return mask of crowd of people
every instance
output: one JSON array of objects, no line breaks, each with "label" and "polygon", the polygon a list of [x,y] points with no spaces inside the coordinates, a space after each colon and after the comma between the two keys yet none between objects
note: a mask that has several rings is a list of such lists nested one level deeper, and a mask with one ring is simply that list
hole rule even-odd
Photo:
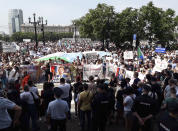
[{"label": "crowd of people", "polygon": [[[91,73],[87,81],[83,81],[82,70],[76,73],[75,78],[71,79],[60,78],[60,84],[53,83],[50,68],[50,64],[54,61],[50,60],[45,63],[43,86],[41,93],[35,84],[35,82],[28,72],[23,72],[19,69],[21,65],[32,65],[39,64],[34,60],[41,56],[57,52],[81,52],[96,49],[94,50],[99,50],[102,44],[96,44],[96,46],[90,45],[84,42],[75,44],[71,43],[64,44],[54,43],[48,43],[44,46],[40,44],[38,50],[34,50],[34,43],[22,43],[16,44],[20,47],[18,51],[14,53],[1,53],[0,58],[0,131],[25,130],[29,130],[36,131],[40,130],[39,120],[42,120],[47,123],[48,130],[55,131],[66,131],[67,120],[73,119],[71,109],[71,104],[73,100],[75,104],[75,118],[79,120],[79,125],[82,131],[105,131],[107,125],[117,124],[121,127],[124,121],[125,131],[158,131],[178,131],[178,56],[175,51],[168,51],[164,54],[155,52],[151,49],[143,49],[144,59],[139,59],[137,54],[135,51],[134,54],[133,59],[129,60],[124,59],[124,51],[120,49],[114,51],[111,56],[107,56],[93,60],[87,60],[84,55],[81,60],[77,57],[73,64],[78,66],[86,64],[103,64],[103,75],[105,75],[106,65],[113,65],[121,68],[120,72],[113,72],[108,79],[104,77],[101,78],[92,74]],[[158,58],[167,62],[167,67],[160,71],[154,70],[157,58]],[[125,70],[134,72],[132,79],[126,75]]]}]

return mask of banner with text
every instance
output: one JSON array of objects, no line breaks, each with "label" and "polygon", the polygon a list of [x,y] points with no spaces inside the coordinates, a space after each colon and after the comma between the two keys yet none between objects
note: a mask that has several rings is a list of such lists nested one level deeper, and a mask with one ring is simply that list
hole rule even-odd
[{"label": "banner with text", "polygon": [[98,65],[84,65],[83,68],[83,80],[89,80],[89,76],[91,76],[91,75],[95,77],[96,76],[100,78],[104,77],[103,76],[102,68],[102,64]]}]

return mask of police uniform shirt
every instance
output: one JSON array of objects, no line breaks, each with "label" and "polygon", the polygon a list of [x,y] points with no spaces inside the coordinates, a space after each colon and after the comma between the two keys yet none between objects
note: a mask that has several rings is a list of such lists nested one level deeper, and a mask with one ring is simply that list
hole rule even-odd
[{"label": "police uniform shirt", "polygon": [[[37,98],[38,100],[38,95],[37,97],[36,93],[31,92],[24,92],[20,94],[21,101],[22,99],[24,101],[28,103],[26,104],[34,104],[34,102],[35,104],[34,99],[35,98],[36,100]],[[33,95],[30,93],[34,93],[33,94]],[[33,97],[34,96],[34,97],[34,98],[33,98]]]},{"label": "police uniform shirt", "polygon": [[94,97],[92,103],[92,107],[93,113],[97,116],[102,118],[106,116],[107,116],[107,115],[109,108],[109,98],[108,98],[106,93],[97,93]]},{"label": "police uniform shirt", "polygon": [[140,96],[135,98],[134,103],[132,108],[132,112],[136,112],[138,113],[140,117],[145,117],[151,114],[153,115],[155,112],[155,103],[153,99],[147,95],[142,95]]},{"label": "police uniform shirt", "polygon": [[159,125],[159,131],[178,131],[178,121],[176,121],[176,119],[172,117],[167,113],[169,112],[165,112],[160,115],[159,123],[158,127]]},{"label": "police uniform shirt", "polygon": [[7,109],[13,109],[14,108],[16,104],[9,100],[2,97],[0,97],[0,130],[3,129],[7,128],[11,126],[12,121],[7,111]]},{"label": "police uniform shirt", "polygon": [[70,84],[64,83],[66,84],[62,84],[58,87],[61,89],[62,89],[63,93],[61,96],[62,99],[68,98],[69,96],[70,88]]},{"label": "police uniform shirt", "polygon": [[29,88],[29,91],[35,93],[37,96],[38,94],[38,88],[33,86]]},{"label": "police uniform shirt", "polygon": [[50,115],[51,119],[56,120],[62,120],[66,119],[66,114],[69,110],[69,109],[68,105],[66,101],[59,99],[57,99],[49,103],[49,105],[47,110],[47,114]]}]

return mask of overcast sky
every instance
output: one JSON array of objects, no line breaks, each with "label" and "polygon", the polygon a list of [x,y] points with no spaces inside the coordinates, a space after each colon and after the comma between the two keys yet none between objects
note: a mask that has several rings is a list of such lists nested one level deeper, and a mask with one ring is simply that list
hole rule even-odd
[{"label": "overcast sky", "polygon": [[[24,22],[28,22],[28,17],[31,16],[32,18],[32,14],[35,12],[38,16],[42,16],[46,19],[47,19],[49,24],[52,25],[70,25],[72,20],[78,18],[79,18],[87,13],[89,9],[94,8],[95,8],[98,3],[105,3],[109,5],[111,5],[115,7],[115,11],[121,11],[127,7],[139,8],[140,7],[147,4],[150,0],[0,0],[0,31],[4,31],[8,34],[8,10],[11,9],[21,9],[23,10],[23,14]],[[155,5],[164,9],[171,8],[175,10],[177,15],[178,13],[178,0],[152,0]]]}]

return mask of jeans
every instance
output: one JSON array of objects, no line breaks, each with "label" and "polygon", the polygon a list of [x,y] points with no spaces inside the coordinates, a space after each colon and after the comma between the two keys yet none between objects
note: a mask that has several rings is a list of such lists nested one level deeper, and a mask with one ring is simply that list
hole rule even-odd
[{"label": "jeans", "polygon": [[37,124],[38,118],[38,116],[36,106],[35,104],[28,104],[27,107],[27,113],[26,111],[23,115],[22,122],[22,129],[27,130],[29,130],[30,126],[30,117],[32,121],[32,131],[37,131],[39,128]]},{"label": "jeans", "polygon": [[[66,131],[66,119],[62,120],[57,120],[51,119],[51,131]],[[58,130],[58,128],[59,128],[59,129]]]},{"label": "jeans", "polygon": [[85,131],[85,116],[87,116],[87,131],[90,131],[91,123],[91,111],[84,111],[80,110],[80,123],[82,131]]}]

